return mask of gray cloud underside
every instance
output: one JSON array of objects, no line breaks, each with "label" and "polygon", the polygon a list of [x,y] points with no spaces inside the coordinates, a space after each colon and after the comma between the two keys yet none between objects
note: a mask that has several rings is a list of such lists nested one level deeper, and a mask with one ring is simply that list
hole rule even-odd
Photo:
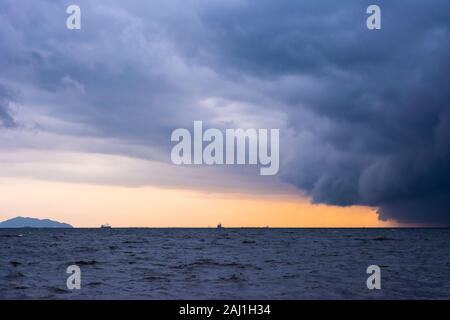
[{"label": "gray cloud underside", "polygon": [[[163,161],[171,146],[168,138],[173,128],[191,126],[193,120],[202,120],[210,126],[278,126],[281,130],[281,177],[310,195],[314,202],[346,206],[357,204],[379,207],[380,218],[423,224],[450,224],[450,46],[449,41],[450,5],[448,1],[334,1],[175,1],[79,1],[83,16],[82,31],[72,32],[64,29],[66,3],[53,1],[27,2],[6,1],[0,10],[0,83],[19,92],[21,108],[71,123],[76,126],[57,126],[52,122],[34,121],[40,130],[66,135],[111,138],[152,151],[142,153],[119,148],[107,151],[127,154],[138,157],[153,157]],[[365,9],[374,2],[382,7],[382,31],[368,31],[365,26]],[[4,91],[0,91],[0,122],[5,127],[12,127],[14,123]]]}]

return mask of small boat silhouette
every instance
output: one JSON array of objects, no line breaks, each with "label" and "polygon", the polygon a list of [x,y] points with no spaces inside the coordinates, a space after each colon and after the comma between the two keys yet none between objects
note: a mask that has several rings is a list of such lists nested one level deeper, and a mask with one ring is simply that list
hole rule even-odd
[{"label": "small boat silhouette", "polygon": [[220,222],[217,226],[217,229],[222,229],[223,228],[221,223]]},{"label": "small boat silhouette", "polygon": [[103,229],[109,229],[112,227],[108,224],[102,224],[100,228]]}]

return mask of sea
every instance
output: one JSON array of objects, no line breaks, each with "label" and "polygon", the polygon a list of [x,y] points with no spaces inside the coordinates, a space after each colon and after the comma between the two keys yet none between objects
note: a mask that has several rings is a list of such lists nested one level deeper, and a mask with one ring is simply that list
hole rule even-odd
[{"label": "sea", "polygon": [[[99,229],[0,229],[0,299],[278,299],[282,300],[303,299],[450,299],[450,229],[331,229],[213,228],[197,229],[159,228]],[[74,275],[69,267],[74,265],[79,268],[79,289],[67,287],[68,278]],[[369,266],[378,266],[379,289],[367,286],[368,278],[375,275],[367,270]]]}]

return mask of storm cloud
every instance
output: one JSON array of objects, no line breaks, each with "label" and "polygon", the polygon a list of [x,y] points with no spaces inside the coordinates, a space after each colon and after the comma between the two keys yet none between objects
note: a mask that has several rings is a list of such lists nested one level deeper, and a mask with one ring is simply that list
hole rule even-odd
[{"label": "storm cloud", "polygon": [[210,63],[226,70],[230,77],[246,75],[270,83],[260,89],[269,91],[272,99],[277,100],[289,117],[287,126],[294,134],[286,139],[283,178],[306,192],[314,202],[345,206],[356,205],[377,206],[381,219],[392,219],[402,222],[444,225],[450,224],[450,86],[450,44],[449,40],[450,5],[442,0],[426,4],[422,1],[379,1],[383,14],[383,30],[372,32],[365,28],[363,11],[369,3],[324,1],[319,4],[306,1],[259,1],[257,7],[252,3],[239,7],[227,7],[215,8],[205,16],[209,29],[215,31],[210,39],[213,43]]},{"label": "storm cloud", "polygon": [[[43,131],[61,135],[115,140],[101,151],[166,161],[169,147],[168,138],[173,128],[190,126],[194,120],[202,120],[210,126],[275,127],[281,131],[281,178],[309,196],[313,202],[344,206],[366,205],[378,208],[380,218],[427,225],[450,225],[450,29],[450,3],[446,1],[314,1],[274,0],[174,1],[79,1],[83,14],[82,31],[69,31],[64,28],[65,6],[72,3],[45,1],[39,3],[7,1],[0,10],[0,80],[20,93],[23,119]],[[366,29],[366,7],[376,3],[382,8],[382,29],[374,31]],[[0,124],[13,129],[15,121],[10,113],[6,91],[0,85]],[[77,144],[68,148],[77,151],[90,151],[88,146]]]}]

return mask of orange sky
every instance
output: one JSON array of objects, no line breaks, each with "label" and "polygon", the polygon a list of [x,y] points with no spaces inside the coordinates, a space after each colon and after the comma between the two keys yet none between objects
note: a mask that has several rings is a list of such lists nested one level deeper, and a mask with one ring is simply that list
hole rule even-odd
[{"label": "orange sky", "polygon": [[0,221],[19,215],[40,218],[48,218],[69,223],[78,227],[96,227],[104,223],[119,227],[203,227],[214,226],[220,222],[225,226],[247,227],[254,226],[289,227],[373,227],[396,226],[394,222],[381,222],[373,209],[364,207],[340,207],[308,204],[307,199],[288,196],[268,197],[260,195],[244,195],[224,193],[208,193],[196,191],[158,188],[154,187],[130,187],[108,186],[44,181],[25,178],[0,178]]}]

